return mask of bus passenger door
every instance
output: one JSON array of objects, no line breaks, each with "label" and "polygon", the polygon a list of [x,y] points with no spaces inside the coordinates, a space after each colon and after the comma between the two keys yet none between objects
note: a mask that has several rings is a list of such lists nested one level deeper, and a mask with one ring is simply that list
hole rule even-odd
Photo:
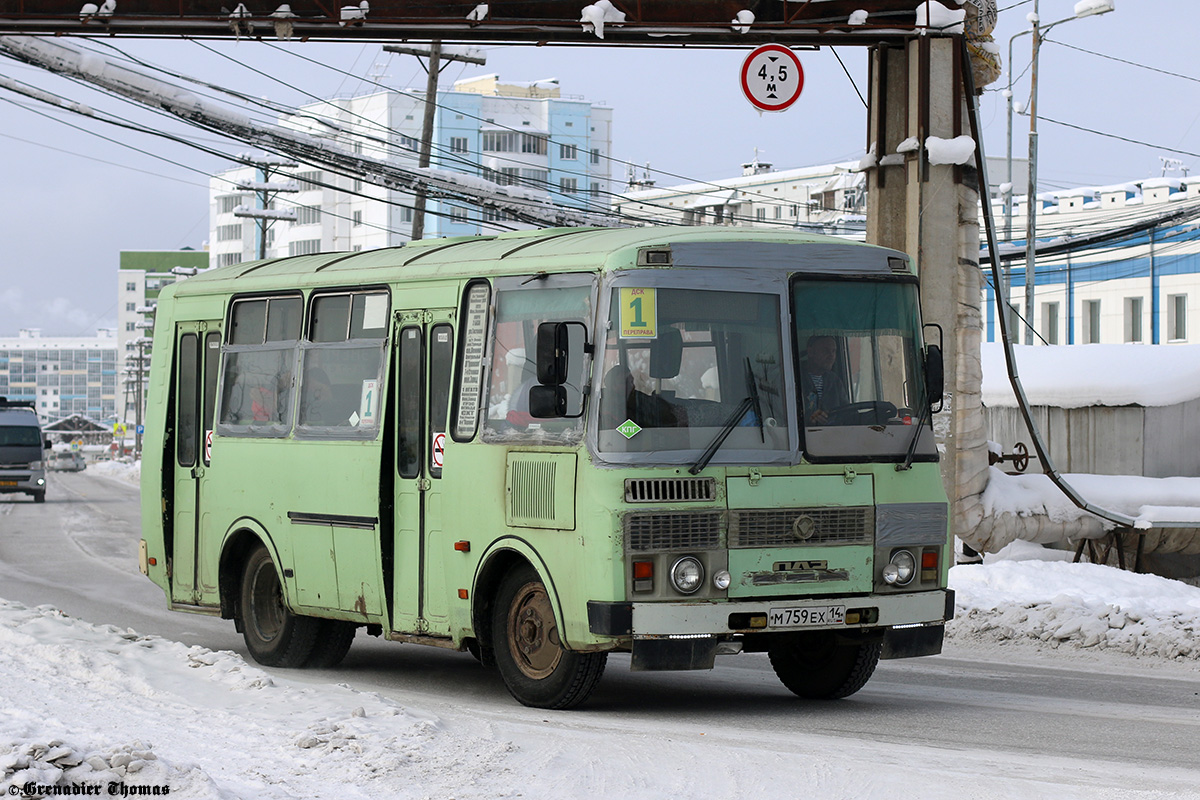
[{"label": "bus passenger door", "polygon": [[396,410],[396,457],[393,627],[398,631],[438,636],[448,633],[449,590],[444,577],[446,537],[443,531],[443,497],[441,485],[454,348],[450,310],[403,312],[397,327],[395,384]]},{"label": "bus passenger door", "polygon": [[[205,469],[210,462],[210,449],[215,409],[216,383],[220,350],[220,322],[180,322],[176,331],[174,434],[174,454],[165,454],[174,467],[173,485],[171,567],[171,598],[173,602],[192,605],[200,602],[200,550],[199,537],[202,508],[200,500]],[[205,576],[211,584],[216,576]]]}]

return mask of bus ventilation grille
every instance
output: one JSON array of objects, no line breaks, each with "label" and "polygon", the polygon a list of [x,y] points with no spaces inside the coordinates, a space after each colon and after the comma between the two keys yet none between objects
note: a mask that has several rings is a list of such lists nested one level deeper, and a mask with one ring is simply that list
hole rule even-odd
[{"label": "bus ventilation grille", "polygon": [[555,518],[555,501],[556,465],[552,462],[522,461],[513,461],[510,470],[512,489],[510,496],[510,513],[513,520],[547,522],[553,522]]},{"label": "bus ventilation grille", "polygon": [[873,505],[863,507],[778,509],[760,510],[738,510],[730,512],[729,533],[729,547],[734,548],[771,547],[806,545],[856,545],[872,543],[875,525]]},{"label": "bus ventilation grille", "polygon": [[649,503],[711,501],[715,499],[715,478],[657,478],[653,479],[625,479],[625,501],[629,503]]},{"label": "bus ventilation grille", "polygon": [[633,513],[625,515],[623,522],[627,547],[629,551],[695,550],[721,547],[724,514],[719,511],[693,513],[689,512]]}]

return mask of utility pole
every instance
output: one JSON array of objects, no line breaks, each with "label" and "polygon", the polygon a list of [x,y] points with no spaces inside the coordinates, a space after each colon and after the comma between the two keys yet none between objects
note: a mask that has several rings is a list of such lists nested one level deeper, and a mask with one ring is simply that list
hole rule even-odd
[{"label": "utility pole", "polygon": [[[425,103],[418,161],[418,168],[426,168],[430,165],[434,122],[436,109],[438,78],[444,62],[456,61],[481,65],[486,64],[486,57],[480,54],[443,51],[441,40],[433,40],[427,50],[423,48],[385,44],[383,51],[427,57],[428,63],[423,65],[427,73],[427,83],[424,99]],[[423,238],[426,201],[426,192],[423,184],[415,190],[414,213],[411,234],[411,238],[414,242]]]},{"label": "utility pole", "polygon": [[257,259],[266,259],[267,233],[274,221],[281,220],[295,221],[298,217],[295,209],[278,210],[272,209],[271,204],[279,193],[299,193],[299,186],[295,181],[279,182],[270,182],[271,175],[280,168],[297,168],[299,164],[281,159],[255,159],[248,156],[239,159],[242,163],[254,166],[262,173],[262,181],[238,181],[237,188],[256,192],[258,201],[257,208],[251,209],[240,206],[232,212],[236,217],[257,219],[258,237]]},{"label": "utility pole", "polygon": [[1053,27],[1072,20],[1111,12],[1115,8],[1111,0],[1095,0],[1089,3],[1077,3],[1075,15],[1043,26],[1038,15],[1038,1],[1034,0],[1034,10],[1027,18],[1031,24],[1032,42],[1032,53],[1029,116],[1027,209],[1025,275],[1025,345],[1033,345],[1035,320],[1034,305],[1036,267],[1037,161],[1038,142],[1037,118],[1038,61],[1041,43],[1045,35]]}]

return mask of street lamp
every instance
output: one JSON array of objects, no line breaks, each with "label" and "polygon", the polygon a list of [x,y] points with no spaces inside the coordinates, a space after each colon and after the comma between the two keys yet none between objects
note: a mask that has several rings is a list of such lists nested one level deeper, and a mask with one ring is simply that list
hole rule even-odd
[{"label": "street lamp", "polygon": [[[1037,0],[1034,10],[1027,18],[1031,25],[1030,30],[1020,32],[1009,39],[1009,80],[1007,92],[1008,125],[1007,179],[1011,187],[1012,177],[1012,160],[1011,149],[1013,104],[1012,93],[1012,40],[1025,33],[1032,33],[1031,87],[1029,108],[1030,126],[1028,149],[1028,175],[1026,221],[1025,294],[1025,344],[1032,345],[1034,329],[1034,293],[1036,261],[1035,246],[1036,227],[1037,157],[1037,83],[1040,46],[1046,32],[1058,25],[1075,19],[1107,13],[1114,10],[1114,0],[1081,0],[1074,6],[1074,15],[1045,25],[1040,25]],[[1011,237],[1011,188],[1005,200],[1005,233]],[[1004,286],[1004,300],[1006,304],[1008,286]]]}]

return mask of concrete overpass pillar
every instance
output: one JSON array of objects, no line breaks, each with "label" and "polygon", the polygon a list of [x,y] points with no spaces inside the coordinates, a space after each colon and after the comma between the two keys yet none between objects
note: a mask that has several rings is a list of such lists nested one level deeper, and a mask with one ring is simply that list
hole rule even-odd
[{"label": "concrete overpass pillar", "polygon": [[[982,330],[978,211],[979,197],[978,174],[975,165],[931,164],[925,145],[930,136],[948,140],[971,132],[963,92],[961,48],[957,39],[926,36],[912,39],[903,46],[878,46],[872,50],[868,123],[868,148],[873,148],[876,163],[867,174],[867,241],[907,252],[913,259],[922,282],[921,299],[925,323],[941,324],[944,332],[943,349],[946,367],[946,408],[933,419],[942,455],[942,475],[951,503],[952,528],[957,535],[970,534],[983,518],[980,497],[987,480],[986,432],[981,405],[980,339]],[[913,140],[921,146],[898,153],[904,141]]]}]

